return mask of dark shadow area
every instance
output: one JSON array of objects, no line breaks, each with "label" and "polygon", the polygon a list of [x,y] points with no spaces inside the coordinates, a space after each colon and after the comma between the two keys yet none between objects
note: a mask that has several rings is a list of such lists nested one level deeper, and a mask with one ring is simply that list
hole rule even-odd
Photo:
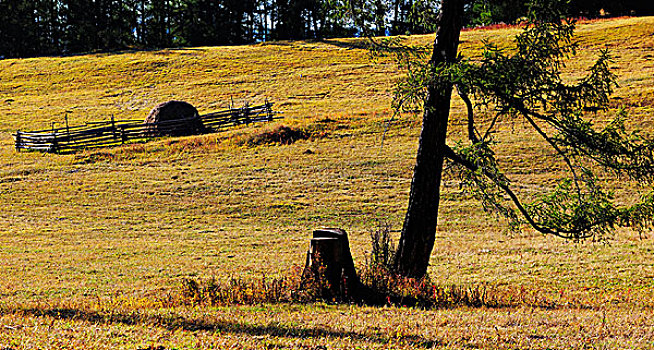
[{"label": "dark shadow area", "polygon": [[[367,39],[363,38],[336,38],[332,39],[307,39],[295,41],[287,40],[269,41],[258,43],[258,45],[263,46],[276,46],[299,47],[303,44],[308,44],[317,43],[329,45],[342,48],[351,49],[361,49],[366,50],[370,48],[370,44]],[[342,40],[348,40],[346,42]]]},{"label": "dark shadow area", "polygon": [[[317,42],[337,47],[346,49],[377,50],[381,53],[390,53],[398,51],[416,51],[431,50],[432,43],[428,43],[424,45],[412,44],[404,42],[404,38],[408,40],[409,36],[401,35],[401,36],[378,38],[373,42],[369,39],[362,37],[355,40],[346,38],[342,39],[336,39],[314,40]],[[389,39],[392,38],[399,38],[399,41],[395,42],[384,42],[383,39]]]},{"label": "dark shadow area", "polygon": [[[78,57],[91,55],[95,55],[101,57],[122,56],[120,55],[139,53],[154,53],[164,55],[168,54],[168,52],[189,51],[186,55],[195,55],[206,52],[207,49],[199,47],[171,47],[169,48],[164,47],[160,48],[132,48],[109,50],[96,50],[55,54],[30,55],[15,57],[5,57],[0,54],[0,61],[14,59],[41,58],[59,58]],[[231,46],[245,46],[246,44],[241,45],[228,45]]]},{"label": "dark shadow area", "polygon": [[341,48],[352,49],[357,49],[368,50],[371,48],[372,44],[368,39],[364,38],[360,38],[360,40],[344,39],[348,41],[344,41],[337,39],[327,39],[315,40],[317,42],[334,46]]},{"label": "dark shadow area", "polygon": [[[204,331],[226,333],[250,336],[269,336],[304,339],[309,338],[322,338],[351,339],[386,344],[393,338],[378,333],[368,334],[361,334],[356,332],[332,330],[321,327],[307,327],[278,324],[258,325],[235,322],[224,320],[215,320],[209,321],[185,318],[180,316],[147,315],[139,313],[124,314],[120,313],[112,313],[102,314],[95,312],[65,308],[55,308],[48,310],[31,308],[14,310],[12,311],[36,317],[49,317],[66,320],[76,320],[94,323],[118,323],[128,325],[139,325],[150,326],[154,325],[169,330],[183,329],[189,331]],[[420,336],[413,335],[411,336],[403,336],[401,340],[415,348],[431,348],[443,345],[441,341],[427,339]]]}]

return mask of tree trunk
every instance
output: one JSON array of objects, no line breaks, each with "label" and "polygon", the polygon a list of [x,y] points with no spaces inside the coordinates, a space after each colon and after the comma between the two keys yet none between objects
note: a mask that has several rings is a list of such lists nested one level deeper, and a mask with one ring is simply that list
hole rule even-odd
[{"label": "tree trunk", "polygon": [[[437,74],[429,85],[425,101],[422,128],[412,182],[408,208],[394,264],[396,271],[404,277],[422,278],[426,273],[434,243],[436,230],[441,178],[450,108],[450,102],[453,85],[447,76]],[[439,16],[439,27],[437,31],[430,63],[435,67],[456,61],[464,4],[464,0],[443,0]]]}]

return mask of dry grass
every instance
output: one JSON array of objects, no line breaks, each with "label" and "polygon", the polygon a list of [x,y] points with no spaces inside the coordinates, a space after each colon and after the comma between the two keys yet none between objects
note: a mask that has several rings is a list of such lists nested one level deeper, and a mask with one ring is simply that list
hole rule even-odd
[{"label": "dry grass", "polygon": [[[358,348],[654,348],[652,313],[654,305],[654,243],[651,236],[620,229],[609,243],[565,242],[530,232],[506,233],[504,224],[489,217],[449,179],[446,184],[436,245],[430,268],[431,278],[445,285],[483,285],[511,303],[505,308],[456,308],[426,311],[408,309],[315,305],[268,305],[212,308],[168,305],[165,296],[176,291],[182,278],[283,276],[303,262],[311,230],[320,226],[342,227],[349,231],[355,260],[360,262],[369,246],[368,232],[384,221],[399,230],[406,203],[420,121],[406,114],[395,121],[380,149],[381,134],[389,117],[392,82],[399,75],[391,61],[372,61],[353,38],[323,42],[295,42],[235,47],[204,48],[0,61],[0,243],[0,347],[21,348],[251,348],[341,349]],[[286,145],[242,142],[273,129],[255,126],[213,135],[178,138],[64,156],[14,152],[10,132],[48,127],[68,113],[71,124],[107,118],[144,118],[151,107],[164,100],[182,99],[207,112],[240,101],[262,102],[267,96],[286,116],[279,124],[320,135]],[[654,91],[654,18],[625,18],[582,24],[579,28],[580,56],[567,65],[572,78],[592,60],[598,48],[610,47],[620,85],[614,103],[629,106],[630,126],[652,132]],[[524,190],[552,186],[560,175],[548,154],[520,122],[508,123],[501,154],[512,178],[526,183]],[[463,49],[474,57],[483,37],[505,46],[516,28],[464,32]],[[625,201],[647,188],[621,181],[611,185]],[[452,127],[454,139],[463,135],[461,106],[456,102]],[[428,43],[432,36],[411,37],[412,41]]]}]

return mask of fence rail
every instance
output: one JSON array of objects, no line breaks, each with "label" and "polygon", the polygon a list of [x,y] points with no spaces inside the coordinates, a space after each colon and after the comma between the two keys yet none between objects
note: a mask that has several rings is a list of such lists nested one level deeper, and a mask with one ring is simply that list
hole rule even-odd
[{"label": "fence rail", "polygon": [[[223,110],[202,115],[192,118],[187,118],[151,123],[144,123],[139,120],[114,120],[90,122],[83,125],[68,126],[34,131],[18,131],[13,135],[16,151],[31,150],[55,153],[69,153],[82,149],[120,145],[132,141],[145,140],[162,136],[199,134],[217,132],[229,127],[246,124],[271,121],[278,118],[272,108],[272,103],[267,102],[263,105],[251,106],[245,106],[241,108]],[[190,125],[199,126],[189,130]]]}]

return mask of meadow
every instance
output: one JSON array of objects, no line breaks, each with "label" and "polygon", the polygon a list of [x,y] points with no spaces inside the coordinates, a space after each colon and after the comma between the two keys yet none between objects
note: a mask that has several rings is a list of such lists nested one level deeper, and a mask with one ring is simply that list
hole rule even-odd
[{"label": "meadow", "polygon": [[[420,115],[396,115],[381,142],[392,113],[393,84],[402,74],[392,59],[371,57],[360,38],[310,42],[283,42],[231,47],[207,47],[0,60],[0,349],[367,349],[462,348],[567,349],[654,348],[654,234],[621,228],[605,239],[574,242],[541,235],[529,229],[513,232],[461,190],[455,178],[446,178],[437,235],[429,271],[433,281],[444,286],[484,287],[488,294],[502,300],[502,306],[456,306],[426,310],[391,306],[378,308],[322,303],[206,306],[179,303],[179,289],[184,278],[255,279],[293,276],[303,264],[313,228],[338,226],[348,231],[355,261],[362,265],[370,245],[370,233],[385,224],[398,236],[407,202],[420,124]],[[12,132],[60,126],[66,115],[72,125],[96,120],[144,118],[155,104],[172,99],[188,101],[202,113],[248,102],[254,104],[269,99],[284,118],[271,125],[246,126],[216,134],[166,139],[64,155],[14,151]],[[566,67],[570,80],[580,75],[602,48],[610,49],[619,85],[611,101],[612,111],[593,116],[600,125],[621,106],[629,112],[628,127],[654,134],[654,17],[585,21],[577,26],[578,54]],[[554,186],[562,175],[551,154],[523,122],[510,122],[502,136],[502,159],[510,177],[526,191]],[[479,54],[484,39],[506,47],[518,28],[500,28],[462,32],[462,51],[471,58]],[[311,137],[289,144],[269,143],[260,137],[282,126],[302,131]],[[623,179],[608,183],[625,203],[651,189],[651,185],[631,183]],[[463,136],[464,108],[454,101],[451,122],[453,141]],[[409,37],[411,42],[428,44],[434,36]]]}]

